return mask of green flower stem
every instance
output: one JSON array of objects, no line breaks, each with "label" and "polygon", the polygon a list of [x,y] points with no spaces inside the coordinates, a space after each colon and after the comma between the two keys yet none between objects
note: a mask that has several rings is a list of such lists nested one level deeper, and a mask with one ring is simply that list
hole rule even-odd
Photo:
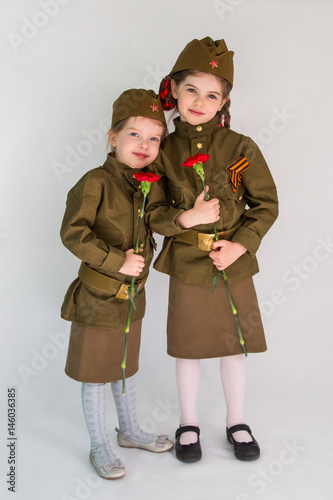
[{"label": "green flower stem", "polygon": [[140,234],[141,224],[142,219],[145,214],[145,209],[146,199],[147,195],[144,195],[144,198],[142,208],[140,213],[138,216],[139,221],[138,222],[138,230],[136,242],[134,250],[137,255],[139,252],[139,238]]},{"label": "green flower stem", "polygon": [[[129,306],[128,311],[127,320],[125,328],[125,343],[124,354],[121,366],[122,370],[122,395],[124,395],[126,386],[125,385],[125,374],[126,364],[127,354],[128,336],[130,324],[131,300],[130,302],[129,300]],[[132,278],[132,282],[130,290],[131,294],[132,292],[131,288],[133,287],[134,278]]]},{"label": "green flower stem", "polygon": [[208,201],[209,200],[209,196],[207,192],[205,182],[203,177],[202,180],[205,196],[205,201]]},{"label": "green flower stem", "polygon": [[[125,328],[125,341],[124,354],[121,366],[122,370],[122,395],[124,395],[126,390],[125,379],[125,373],[127,357],[128,336],[130,325],[131,301],[129,299],[129,305],[128,309],[127,320]],[[147,194],[144,194],[144,198],[142,208],[140,213],[138,216],[138,230],[135,247],[134,249],[136,255],[139,253],[139,239],[140,235],[141,223],[143,217],[145,213],[145,207]],[[134,283],[135,279],[132,276],[131,284],[128,290],[128,296],[132,295],[134,290]]]},{"label": "green flower stem", "polygon": [[[208,195],[204,179],[204,175],[203,177],[201,177],[203,184],[204,191],[205,195],[205,201],[208,201],[209,199],[209,195]],[[213,223],[214,233],[215,237],[215,241],[219,241],[219,239],[215,223]]]},{"label": "green flower stem", "polygon": [[[235,318],[240,343],[244,352],[246,358],[248,354],[245,347],[245,342],[241,330],[237,314],[237,311],[232,300],[227,279],[227,276],[224,270],[217,274],[221,274],[224,280],[227,292],[228,297],[232,312]],[[207,191],[204,178],[204,174],[200,175],[199,173],[200,178],[202,179],[205,196],[205,201],[209,201],[209,196]],[[215,223],[213,223],[214,233],[215,237],[215,241],[219,241],[219,239]],[[214,292],[216,283],[215,281],[213,290]]]},{"label": "green flower stem", "polygon": [[230,305],[231,305],[232,312],[235,318],[236,323],[239,337],[239,341],[243,349],[246,358],[248,355],[245,346],[245,342],[243,337],[242,334],[237,314],[237,311],[232,300],[227,279],[227,276],[224,270],[222,270],[221,273],[225,283],[228,297]]},{"label": "green flower stem", "polygon": [[215,236],[215,241],[219,241],[219,239],[215,223],[213,223],[214,232]]}]

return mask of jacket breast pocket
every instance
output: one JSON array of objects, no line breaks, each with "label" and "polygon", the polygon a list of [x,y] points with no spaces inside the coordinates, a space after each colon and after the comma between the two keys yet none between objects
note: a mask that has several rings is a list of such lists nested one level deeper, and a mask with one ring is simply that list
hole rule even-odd
[{"label": "jacket breast pocket", "polygon": [[233,190],[231,182],[229,182],[225,184],[225,191],[227,195],[228,199],[232,200],[234,202],[239,204],[243,201],[245,190],[244,186],[241,184],[237,187],[236,191]]},{"label": "jacket breast pocket", "polygon": [[182,188],[173,185],[169,183],[168,184],[168,188],[169,200],[172,205],[176,207],[178,205],[183,201],[184,197]]},{"label": "jacket breast pocket", "polygon": [[98,238],[102,239],[106,243],[111,246],[121,246],[123,242],[124,238],[124,232],[114,226],[110,226],[94,225],[92,229]]},{"label": "jacket breast pocket", "polygon": [[241,184],[237,187],[236,192],[233,190],[231,182],[224,184],[224,192],[223,199],[225,210],[226,208],[225,220],[228,224],[232,225],[238,221],[244,211],[245,207],[246,207],[245,190],[244,186]]}]

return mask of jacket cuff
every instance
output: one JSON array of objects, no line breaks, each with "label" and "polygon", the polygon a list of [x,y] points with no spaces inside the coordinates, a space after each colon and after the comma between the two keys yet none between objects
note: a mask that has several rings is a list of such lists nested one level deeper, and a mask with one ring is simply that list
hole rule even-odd
[{"label": "jacket cuff", "polygon": [[100,267],[101,270],[105,270],[113,273],[118,272],[123,265],[126,259],[126,253],[120,250],[115,248],[111,248],[109,253],[103,263]]},{"label": "jacket cuff", "polygon": [[232,237],[231,241],[241,243],[247,250],[251,256],[255,255],[261,243],[261,240],[259,236],[251,230],[246,227],[242,226],[236,232]]},{"label": "jacket cuff", "polygon": [[165,229],[168,234],[165,234],[165,236],[172,236],[172,235],[181,233],[189,231],[190,228],[188,228],[184,229],[180,227],[176,221],[177,216],[185,211],[184,209],[170,209],[166,216],[164,220],[164,225]]}]

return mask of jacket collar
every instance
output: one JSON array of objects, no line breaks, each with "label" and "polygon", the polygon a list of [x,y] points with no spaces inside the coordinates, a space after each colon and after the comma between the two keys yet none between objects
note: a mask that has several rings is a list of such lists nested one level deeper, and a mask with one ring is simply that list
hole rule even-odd
[{"label": "jacket collar", "polygon": [[135,179],[134,174],[140,172],[144,172],[148,169],[146,167],[142,169],[136,169],[132,168],[116,159],[113,152],[107,154],[107,158],[103,166],[112,176],[121,179],[126,179],[137,189],[139,188],[140,182]]},{"label": "jacket collar", "polygon": [[202,136],[210,135],[218,130],[219,130],[219,119],[217,115],[209,121],[203,124],[197,125],[190,125],[189,123],[180,121],[178,116],[174,121],[175,129],[175,133],[179,135],[187,138],[192,139],[198,138]]}]

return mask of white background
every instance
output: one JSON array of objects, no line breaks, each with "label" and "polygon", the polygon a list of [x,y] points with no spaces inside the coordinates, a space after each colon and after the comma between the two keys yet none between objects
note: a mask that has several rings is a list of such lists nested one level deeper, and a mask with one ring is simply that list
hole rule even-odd
[{"label": "white background", "polygon": [[[331,210],[332,76],[332,1],[232,0],[219,1],[179,0],[158,1],[148,0],[3,0],[0,9],[2,33],[1,56],[1,208],[0,212],[1,292],[1,437],[0,462],[2,475],[1,498],[32,499],[166,499],[295,500],[332,498],[331,468],[332,464],[332,275],[333,259]],[[225,406],[216,359],[203,361],[199,400],[203,458],[196,464],[182,464],[171,452],[157,456],[145,451],[118,448],[113,428],[118,422],[108,387],[107,426],[114,449],[126,463],[126,478],[108,482],[97,477],[88,460],[89,441],[80,402],[80,384],[64,375],[69,325],[58,316],[67,285],[76,277],[79,262],[61,244],[59,233],[67,192],[86,171],[103,163],[106,155],[105,127],[111,119],[111,104],[125,88],[140,87],[157,89],[160,78],[168,73],[180,51],[192,39],[209,35],[214,39],[224,38],[235,55],[235,84],[231,96],[232,128],[254,138],[264,153],[279,190],[280,217],[266,237],[258,253],[261,271],[255,278],[269,349],[265,354],[248,356],[247,367],[246,418],[262,448],[261,460],[246,464],[236,460],[224,435]],[[174,359],[166,355],[165,328],[168,278],[153,270],[147,287],[148,303],[144,322],[140,370],[137,377],[139,419],[147,429],[172,434],[178,426],[179,413],[174,373]],[[17,493],[8,492],[4,477],[9,472],[7,438],[7,387],[17,387]]]}]

